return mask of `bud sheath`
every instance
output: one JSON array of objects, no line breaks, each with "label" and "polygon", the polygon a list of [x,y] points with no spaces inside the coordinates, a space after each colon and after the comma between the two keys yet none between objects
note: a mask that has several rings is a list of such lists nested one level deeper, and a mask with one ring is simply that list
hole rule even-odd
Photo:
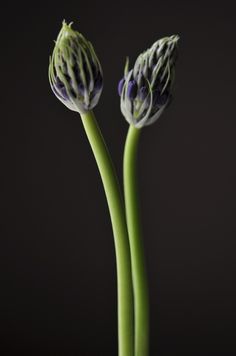
[{"label": "bud sheath", "polygon": [[103,78],[101,66],[91,43],[84,38],[83,35],[71,28],[72,22],[68,25],[63,20],[62,28],[55,43],[55,45],[49,65],[49,79],[52,90],[58,99],[70,109],[80,113],[84,113],[94,108],[98,103],[103,87]]}]

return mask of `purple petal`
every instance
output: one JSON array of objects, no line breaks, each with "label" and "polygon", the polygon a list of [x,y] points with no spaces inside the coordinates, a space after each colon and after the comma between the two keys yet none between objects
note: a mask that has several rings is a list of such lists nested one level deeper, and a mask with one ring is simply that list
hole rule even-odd
[{"label": "purple petal", "polygon": [[142,102],[146,97],[148,94],[148,88],[145,86],[144,86],[140,88],[139,93],[139,97]]},{"label": "purple petal", "polygon": [[60,88],[64,87],[64,85],[62,81],[60,80],[58,76],[57,76],[55,81],[55,85],[60,91]]},{"label": "purple petal", "polygon": [[66,89],[63,85],[63,87],[59,87],[58,85],[53,85],[52,89],[56,96],[58,96],[62,99],[67,100],[69,99],[67,93]]},{"label": "purple petal", "polygon": [[125,79],[123,78],[119,81],[118,88],[118,93],[120,97],[121,95],[125,81]]},{"label": "purple petal", "polygon": [[101,89],[103,85],[103,79],[101,73],[99,72],[95,80],[94,87],[94,88],[96,92],[100,90],[101,90]]},{"label": "purple petal", "polygon": [[78,84],[78,91],[80,95],[84,95],[84,89],[85,91],[84,86],[82,83],[82,82]]},{"label": "purple petal", "polygon": [[161,96],[161,92],[157,90],[152,94],[154,94],[153,97],[153,105],[154,107],[158,107],[160,108],[164,106],[167,102],[169,97],[169,94],[166,90]]},{"label": "purple petal", "polygon": [[127,94],[129,99],[132,100],[134,100],[137,95],[137,92],[138,88],[137,84],[135,80],[131,80],[128,84]]},{"label": "purple petal", "polygon": [[67,92],[65,87],[63,87],[60,89],[60,93],[65,100],[69,99],[68,96]]}]

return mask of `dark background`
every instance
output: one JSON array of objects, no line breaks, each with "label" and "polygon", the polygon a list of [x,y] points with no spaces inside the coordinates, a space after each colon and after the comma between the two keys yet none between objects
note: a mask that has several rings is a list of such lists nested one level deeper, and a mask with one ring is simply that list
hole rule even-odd
[{"label": "dark background", "polygon": [[235,65],[236,61],[235,12],[233,1],[163,1],[129,1],[125,2],[89,1],[10,3],[1,10],[1,162],[1,237],[0,352],[2,356],[15,355],[76,356],[117,356],[116,295],[116,276],[113,240],[106,202],[98,171],[78,115],[66,109],[54,96],[50,89],[47,76],[48,60],[63,19],[70,21],[93,43],[103,67],[105,84],[102,97],[95,112],[121,177],[122,151],[128,125],[120,114],[117,84],[122,75],[126,55],[130,56],[132,64],[138,54],[163,35],[180,34],[180,51],[176,74],[175,97],[171,106],[156,124],[143,130],[140,144],[139,165],[141,202],[151,298],[151,356],[180,355],[235,355],[236,293],[235,279],[236,271],[236,184]]}]

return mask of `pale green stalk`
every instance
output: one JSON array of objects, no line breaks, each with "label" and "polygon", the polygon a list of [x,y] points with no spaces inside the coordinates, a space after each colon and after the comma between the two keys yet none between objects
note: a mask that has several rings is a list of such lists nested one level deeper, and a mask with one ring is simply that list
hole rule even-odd
[{"label": "pale green stalk", "polygon": [[130,251],[125,214],[124,204],[122,200],[116,175],[109,153],[99,128],[92,110],[86,113],[80,115],[89,141],[98,166],[102,180],[105,192],[110,213],[114,237],[116,257],[117,275],[118,309],[118,334],[119,356],[134,356],[133,316],[133,302],[132,279],[131,270]]},{"label": "pale green stalk", "polygon": [[137,172],[137,153],[138,145],[141,129],[137,129],[132,125],[130,125],[125,145],[124,156],[124,190],[125,194],[126,216],[129,235],[132,269],[132,273],[134,293],[134,306],[135,328],[135,356],[148,356],[149,350],[149,311],[148,288],[147,274],[146,273],[144,251],[140,219],[139,208]]}]

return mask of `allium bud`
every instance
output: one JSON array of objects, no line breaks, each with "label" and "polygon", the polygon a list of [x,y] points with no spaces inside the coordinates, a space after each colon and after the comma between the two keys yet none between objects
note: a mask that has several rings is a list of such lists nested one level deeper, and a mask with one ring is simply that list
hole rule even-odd
[{"label": "allium bud", "polygon": [[91,43],[84,38],[83,35],[71,28],[72,22],[68,25],[63,20],[62,28],[55,43],[55,45],[49,65],[49,79],[52,90],[59,100],[71,110],[83,113],[92,109],[97,105],[102,91],[103,83],[103,79],[101,66]]},{"label": "allium bud", "polygon": [[121,98],[121,109],[122,113],[128,122],[138,128],[151,124],[157,120],[170,102],[172,89],[174,78],[174,70],[177,54],[177,43],[180,36],[174,35],[172,36],[163,38],[154,43],[151,48],[150,48],[138,56],[133,69],[129,70],[128,59],[125,68],[125,73],[118,86],[118,91]]}]

